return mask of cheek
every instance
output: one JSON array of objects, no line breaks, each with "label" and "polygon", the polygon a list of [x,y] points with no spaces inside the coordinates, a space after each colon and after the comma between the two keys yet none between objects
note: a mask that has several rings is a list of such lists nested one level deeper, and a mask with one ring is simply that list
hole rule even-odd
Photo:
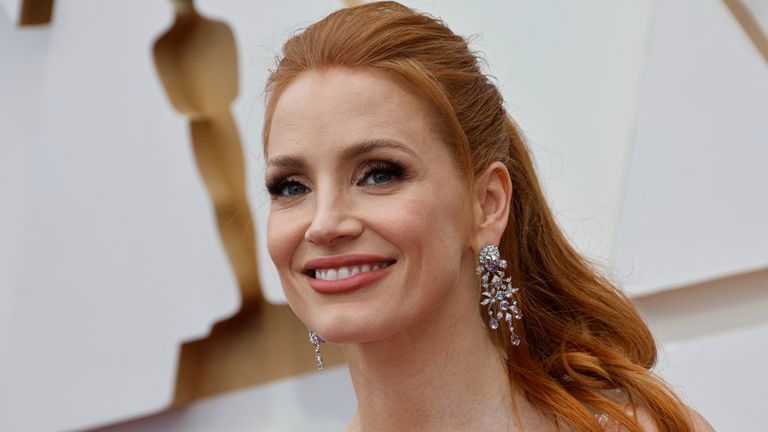
[{"label": "cheek", "polygon": [[409,194],[400,196],[391,202],[382,202],[369,212],[371,221],[375,218],[375,229],[379,234],[398,248],[404,256],[407,266],[407,290],[416,287],[444,287],[455,283],[465,249],[469,247],[469,228],[463,197],[458,193],[446,193],[446,190],[460,190],[461,185],[440,184],[456,189],[430,188],[420,188]]},{"label": "cheek", "polygon": [[296,223],[297,218],[293,215],[289,215],[283,212],[273,212],[269,215],[267,234],[267,243],[269,253],[275,265],[282,276],[285,272],[290,271],[291,258],[303,238],[303,233],[300,224]]},{"label": "cheek", "polygon": [[304,235],[306,228],[302,223],[302,213],[293,209],[274,212],[270,212],[267,231],[267,245],[270,256],[278,272],[282,288],[288,303],[300,319],[304,320],[306,316],[307,305],[300,294],[297,280],[292,271],[294,257],[304,239]]},{"label": "cheek", "polygon": [[475,305],[467,297],[469,290],[463,294],[459,292],[465,286],[462,280],[462,259],[469,244],[468,237],[467,221],[462,211],[461,198],[448,193],[436,191],[432,194],[423,194],[417,199],[411,199],[404,203],[400,210],[391,214],[389,235],[397,238],[399,248],[405,258],[402,284],[387,293],[387,302],[380,308],[386,312],[389,333],[394,333],[411,326],[420,325],[426,317],[434,317],[436,313],[446,312],[452,314],[465,310],[468,305]]},{"label": "cheek", "polygon": [[421,254],[414,254],[414,251],[424,248],[429,248],[439,217],[434,216],[438,208],[422,193],[417,194],[405,194],[386,199],[377,198],[373,204],[366,206],[364,219],[367,225],[379,236],[396,247],[414,265],[413,259],[422,259]]},{"label": "cheek", "polygon": [[445,188],[423,189],[419,194],[408,199],[393,217],[392,223],[396,225],[399,235],[413,247],[433,248],[424,254],[424,258],[446,255],[456,256],[458,248],[465,246],[467,235],[467,219],[462,195],[454,192],[461,186],[448,183],[441,183]]}]

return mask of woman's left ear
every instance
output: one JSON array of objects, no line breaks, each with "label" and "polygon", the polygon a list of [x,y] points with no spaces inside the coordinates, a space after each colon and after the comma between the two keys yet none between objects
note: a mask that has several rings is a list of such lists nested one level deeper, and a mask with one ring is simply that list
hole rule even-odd
[{"label": "woman's left ear", "polygon": [[507,225],[510,209],[512,193],[512,185],[509,171],[503,163],[497,161],[488,166],[476,179],[474,185],[474,197],[473,204],[475,219],[475,239],[478,247],[490,244],[498,245],[502,235]]}]

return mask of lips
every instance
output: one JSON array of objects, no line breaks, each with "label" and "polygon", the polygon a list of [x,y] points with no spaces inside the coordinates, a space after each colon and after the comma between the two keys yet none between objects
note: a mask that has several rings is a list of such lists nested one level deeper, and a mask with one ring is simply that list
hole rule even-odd
[{"label": "lips", "polygon": [[341,256],[317,258],[309,260],[303,265],[302,270],[310,286],[316,291],[323,294],[334,294],[347,292],[359,289],[379,279],[389,273],[391,265],[397,261],[391,258],[367,254],[350,254]]}]

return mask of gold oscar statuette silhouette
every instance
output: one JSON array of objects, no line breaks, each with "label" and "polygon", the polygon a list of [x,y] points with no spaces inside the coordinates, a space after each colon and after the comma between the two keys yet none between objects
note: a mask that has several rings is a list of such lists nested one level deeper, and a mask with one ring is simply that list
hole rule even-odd
[{"label": "gold oscar statuette silhouette", "polygon": [[749,38],[752,42],[754,46],[760,53],[766,62],[768,62],[768,29],[762,27],[757,19],[749,8],[745,4],[750,0],[723,0],[726,6]]},{"label": "gold oscar statuette silhouette", "polygon": [[[245,163],[236,124],[229,108],[238,93],[238,68],[236,44],[232,32],[226,24],[205,18],[196,11],[192,0],[173,0],[176,16],[172,26],[155,43],[153,51],[157,71],[173,107],[189,119],[191,142],[198,168],[214,206],[219,233],[240,288],[243,305],[235,315],[214,325],[208,337],[185,343],[181,349],[174,401],[175,405],[215,394],[309,371],[314,368],[313,350],[307,339],[307,330],[287,306],[266,303],[262,294],[258,276],[255,236],[246,193]],[[328,365],[340,363],[343,359],[339,348],[329,345],[322,351]]]},{"label": "gold oscar statuette silhouette", "polygon": [[49,24],[52,18],[53,4],[55,0],[21,0],[20,14],[18,18],[18,26],[28,26]]}]

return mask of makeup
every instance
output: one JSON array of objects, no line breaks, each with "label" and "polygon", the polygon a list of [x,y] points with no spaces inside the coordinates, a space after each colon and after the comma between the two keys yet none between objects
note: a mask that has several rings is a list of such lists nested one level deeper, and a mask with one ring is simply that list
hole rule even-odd
[{"label": "makeup", "polygon": [[390,258],[367,254],[349,254],[339,256],[318,258],[312,259],[306,262],[302,269],[309,284],[314,290],[322,294],[336,294],[348,292],[362,288],[380,279],[390,272],[390,268],[397,261]]}]

